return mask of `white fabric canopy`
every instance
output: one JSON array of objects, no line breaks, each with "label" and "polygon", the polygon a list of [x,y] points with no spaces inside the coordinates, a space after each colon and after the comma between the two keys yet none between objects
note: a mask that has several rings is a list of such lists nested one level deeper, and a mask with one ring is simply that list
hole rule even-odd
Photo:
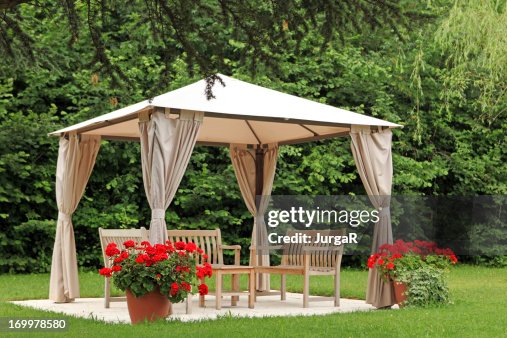
[{"label": "white fabric canopy", "polygon": [[238,144],[265,144],[272,143],[285,144],[348,135],[351,125],[380,126],[394,128],[400,125],[294,96],[255,85],[223,75],[217,74],[224,80],[225,87],[217,83],[213,88],[214,99],[208,100],[204,94],[205,79],[156,97],[150,100],[146,100],[72,126],[51,133],[57,136],[73,131],[83,134],[101,135],[103,139],[139,139],[138,117],[140,112],[149,110],[154,107],[164,107],[168,113],[178,114],[183,110],[203,112],[204,118],[197,142],[203,144],[217,144],[221,145]]}]

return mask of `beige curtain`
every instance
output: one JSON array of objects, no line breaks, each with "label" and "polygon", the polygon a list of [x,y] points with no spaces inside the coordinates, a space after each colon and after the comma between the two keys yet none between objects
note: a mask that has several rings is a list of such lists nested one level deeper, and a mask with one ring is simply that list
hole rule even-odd
[{"label": "beige curtain", "polygon": [[139,122],[143,178],[146,195],[152,212],[150,227],[150,243],[165,243],[167,236],[165,217],[165,213],[174,197],[185,171],[197,139],[203,117],[203,112],[184,111],[180,112],[179,118],[171,118],[165,114],[163,108],[156,108],[150,119],[148,114],[141,116]]},{"label": "beige curtain", "polygon": [[[376,252],[380,246],[386,243],[393,244],[390,210],[389,211],[393,171],[391,150],[392,134],[390,129],[383,130],[379,129],[372,131],[369,126],[352,126],[350,135],[352,140],[351,145],[352,151],[358,171],[366,191],[374,207],[379,210],[379,221],[375,224],[373,238],[372,249],[372,253]],[[394,305],[395,303],[394,295],[391,283],[384,282],[375,269],[370,269],[368,279],[367,297],[366,302],[378,308]]]},{"label": "beige curtain", "polygon": [[[269,202],[268,198],[271,194],[276,167],[278,152],[278,144],[268,144],[264,151],[263,183],[262,194],[258,210],[256,204],[256,149],[248,149],[247,145],[239,144],[231,144],[230,149],[230,156],[242,196],[248,209],[254,218],[251,243],[255,246],[268,246],[267,231],[263,216],[265,212]],[[257,290],[262,291],[270,291],[270,285],[269,274],[259,274],[257,278]],[[258,258],[257,263],[262,266],[269,266],[269,252],[262,251]],[[251,252],[250,261],[251,265],[254,258]]]},{"label": "beige curtain", "polygon": [[69,302],[80,296],[75,243],[73,227],[71,217],[76,209],[83,194],[94,165],[100,146],[100,136],[92,136],[71,134],[68,139],[60,137],[56,176],[56,199],[59,213],[57,222],[56,235],[52,259],[49,299],[58,302]]}]

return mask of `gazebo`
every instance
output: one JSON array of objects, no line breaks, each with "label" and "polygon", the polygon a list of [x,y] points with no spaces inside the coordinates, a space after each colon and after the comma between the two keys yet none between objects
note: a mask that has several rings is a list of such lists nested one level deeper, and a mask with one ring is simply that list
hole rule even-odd
[{"label": "gazebo", "polygon": [[[392,181],[391,130],[401,125],[330,106],[258,86],[223,75],[218,74],[226,86],[218,85],[213,88],[215,98],[208,100],[204,94],[206,82],[202,80],[181,88],[51,133],[60,137],[56,177],[56,196],[59,213],[52,261],[49,298],[56,302],[70,302],[80,297],[74,234],[71,218],[83,194],[94,165],[102,140],[140,141],[143,178],[145,190],[151,210],[150,239],[151,243],[164,243],[167,237],[165,213],[177,191],[195,144],[229,147],[231,159],[243,199],[254,218],[252,233],[252,246],[265,246],[263,215],[266,209],[265,203],[256,203],[256,196],[267,196],[271,194],[279,146],[345,136],[351,136],[351,148],[358,172],[374,207],[378,209],[380,218],[374,228],[372,252],[385,243],[393,243],[389,207]],[[391,286],[380,279],[377,273],[370,271],[366,302],[380,308],[395,304]],[[269,280],[261,275],[256,283],[259,290],[269,290]],[[261,255],[260,265],[269,265],[269,255]]]}]

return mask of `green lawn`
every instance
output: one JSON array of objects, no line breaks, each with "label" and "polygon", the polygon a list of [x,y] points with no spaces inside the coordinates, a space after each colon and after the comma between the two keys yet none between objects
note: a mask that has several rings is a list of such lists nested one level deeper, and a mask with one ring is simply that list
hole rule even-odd
[{"label": "green lawn", "polygon": [[[225,317],[219,320],[194,323],[166,322],[135,326],[116,324],[107,324],[89,319],[69,318],[70,331],[60,335],[71,336],[173,336],[230,337],[327,336],[354,337],[507,337],[507,269],[498,269],[470,266],[460,266],[451,272],[449,281],[454,304],[429,308],[373,311],[366,313],[355,313],[308,317],[263,318],[249,319]],[[62,316],[28,309],[6,303],[9,300],[43,298],[47,297],[49,275],[0,275],[0,317],[7,317]],[[344,270],[342,274],[342,297],[364,298],[367,273],[363,271],[351,270]],[[92,297],[101,296],[103,281],[96,273],[84,272],[80,274],[82,297]],[[326,277],[312,279],[312,294],[329,295],[332,291],[332,281]],[[301,278],[289,276],[288,287],[290,291],[301,291]],[[272,276],[273,287],[278,286],[278,278]],[[52,333],[46,336],[57,336]]]}]

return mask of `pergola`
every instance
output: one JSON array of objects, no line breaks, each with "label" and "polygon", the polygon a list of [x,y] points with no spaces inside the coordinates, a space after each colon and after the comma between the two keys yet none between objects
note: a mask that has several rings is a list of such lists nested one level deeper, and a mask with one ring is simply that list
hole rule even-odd
[{"label": "pergola", "polygon": [[[391,128],[402,127],[397,124],[330,106],[258,86],[219,74],[226,86],[217,85],[212,89],[215,98],[208,100],[204,94],[206,83],[202,80],[187,86],[60,130],[49,134],[60,137],[56,179],[56,196],[59,213],[52,262],[49,298],[57,302],[69,302],[80,297],[74,234],[71,218],[83,194],[94,165],[102,139],[111,140],[140,141],[144,187],[151,210],[150,239],[151,243],[164,243],[167,237],[165,213],[175,194],[185,171],[195,144],[229,147],[231,159],[243,199],[254,218],[252,233],[252,245],[261,246],[266,245],[264,235],[266,230],[262,216],[266,209],[266,203],[256,203],[256,196],[270,196],[273,185],[279,146],[350,135],[352,151],[359,174],[372,203],[380,212],[380,219],[374,227],[372,252],[385,243],[392,243],[391,221],[389,207],[392,181]],[[377,307],[391,306],[395,303],[390,284],[384,282],[374,271],[370,271],[368,283],[367,302]],[[257,288],[261,290],[269,290],[269,279],[259,276]],[[261,255],[259,265],[269,265],[269,255]]]}]

